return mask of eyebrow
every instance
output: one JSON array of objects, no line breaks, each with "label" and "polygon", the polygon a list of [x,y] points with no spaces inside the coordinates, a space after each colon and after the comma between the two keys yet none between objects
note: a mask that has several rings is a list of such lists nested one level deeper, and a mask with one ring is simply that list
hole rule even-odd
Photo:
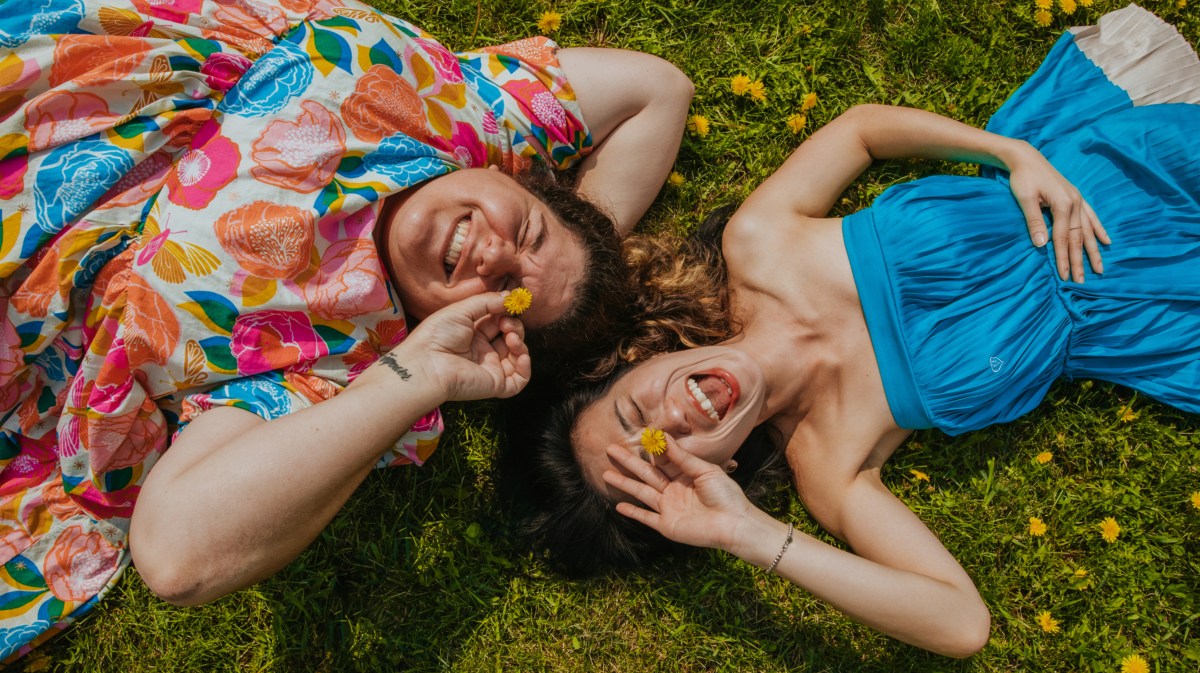
[{"label": "eyebrow", "polygon": [[617,400],[614,400],[613,406],[615,415],[622,426],[626,433],[631,434],[633,433],[635,428],[627,421],[620,411]]}]

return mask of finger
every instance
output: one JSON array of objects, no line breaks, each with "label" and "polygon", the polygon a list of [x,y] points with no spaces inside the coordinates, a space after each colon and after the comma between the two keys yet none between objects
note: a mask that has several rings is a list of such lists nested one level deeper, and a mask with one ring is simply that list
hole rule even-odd
[{"label": "finger", "polygon": [[652,511],[638,507],[630,503],[625,502],[621,502],[616,505],[617,512],[625,516],[641,523],[657,531],[659,530],[660,515]]},{"label": "finger", "polygon": [[603,475],[604,481],[614,488],[636,499],[650,509],[657,511],[661,508],[661,492],[640,481],[632,479],[613,470],[606,470]]},{"label": "finger", "polygon": [[1060,221],[1056,220],[1053,225],[1052,236],[1054,243],[1054,248],[1056,267],[1059,276],[1061,280],[1068,280],[1069,276],[1069,261],[1068,256],[1069,240],[1069,236],[1068,232],[1070,224],[1065,220]]},{"label": "finger", "polygon": [[613,445],[608,448],[608,455],[615,462],[644,483],[661,492],[670,482],[663,472],[623,446]]},{"label": "finger", "polygon": [[1111,239],[1107,231],[1103,226],[1093,208],[1084,200],[1083,207],[1092,224],[1092,229],[1100,242],[1106,245],[1111,245]]},{"label": "finger", "polygon": [[695,456],[679,447],[677,443],[667,434],[667,448],[666,457],[682,471],[689,478],[694,479],[708,472],[715,470],[720,471],[716,466]]},{"label": "finger", "polygon": [[444,311],[455,311],[466,316],[472,321],[477,321],[488,316],[496,316],[504,314],[503,297],[497,292],[487,292],[461,300],[450,305],[434,314],[440,313]]},{"label": "finger", "polygon": [[523,324],[519,319],[506,315],[500,317],[499,325],[501,330],[510,333],[518,334],[523,339],[525,336],[525,329]]},{"label": "finger", "polygon": [[1084,214],[1083,243],[1090,265],[1093,271],[1098,274],[1103,274],[1103,268],[1101,252],[1097,241],[1097,237],[1091,223],[1086,214]]},{"label": "finger", "polygon": [[1078,283],[1084,282],[1085,271],[1083,257],[1084,237],[1082,215],[1081,209],[1075,209],[1072,214],[1068,231],[1069,245],[1068,251],[1073,280]]},{"label": "finger", "polygon": [[1018,202],[1026,220],[1029,235],[1034,247],[1043,247],[1049,239],[1045,222],[1040,203],[1036,196],[1019,198]]}]

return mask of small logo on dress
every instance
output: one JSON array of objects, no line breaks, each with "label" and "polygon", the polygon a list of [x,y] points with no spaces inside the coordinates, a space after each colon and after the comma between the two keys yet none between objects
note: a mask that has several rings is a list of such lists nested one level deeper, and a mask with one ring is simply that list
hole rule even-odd
[{"label": "small logo on dress", "polygon": [[994,372],[999,372],[1005,363],[997,357],[989,357],[989,365],[990,369]]}]

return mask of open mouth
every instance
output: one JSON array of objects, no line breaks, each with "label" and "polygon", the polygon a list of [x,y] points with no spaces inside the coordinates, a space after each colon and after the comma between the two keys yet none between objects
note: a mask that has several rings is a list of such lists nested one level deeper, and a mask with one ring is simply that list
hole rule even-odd
[{"label": "open mouth", "polygon": [[466,241],[470,226],[470,217],[463,217],[458,223],[453,233],[450,244],[443,259],[443,264],[447,275],[451,275],[456,268],[461,257],[462,251]]},{"label": "open mouth", "polygon": [[727,377],[716,374],[700,374],[687,377],[687,383],[688,389],[693,399],[704,413],[714,422],[718,422],[724,418],[732,407],[737,395],[736,387]]}]

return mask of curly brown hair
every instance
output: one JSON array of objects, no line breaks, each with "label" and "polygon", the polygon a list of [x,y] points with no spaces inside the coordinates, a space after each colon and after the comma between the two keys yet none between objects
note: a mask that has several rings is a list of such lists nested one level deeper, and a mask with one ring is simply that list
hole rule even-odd
[{"label": "curly brown hair", "polygon": [[720,237],[733,207],[724,207],[711,214],[695,235],[686,237],[670,234],[632,235],[623,242],[624,261],[629,269],[636,298],[630,312],[630,325],[619,338],[615,349],[597,358],[584,378],[591,381],[606,378],[623,365],[638,363],[657,354],[718,343],[735,335],[740,330],[730,313],[726,269],[719,245]]}]

